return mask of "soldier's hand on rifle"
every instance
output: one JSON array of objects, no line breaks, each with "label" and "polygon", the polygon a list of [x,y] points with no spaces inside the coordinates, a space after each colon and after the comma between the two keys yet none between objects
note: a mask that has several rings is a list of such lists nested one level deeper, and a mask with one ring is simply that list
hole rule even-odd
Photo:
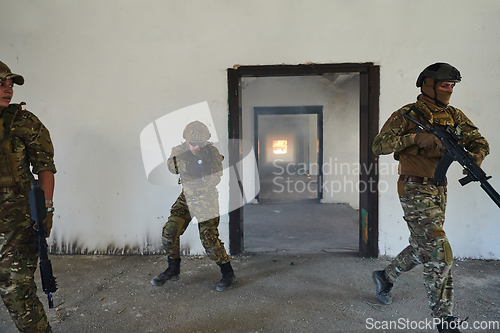
[{"label": "soldier's hand on rifle", "polygon": [[435,135],[428,133],[416,133],[415,136],[414,141],[419,147],[424,149],[431,150],[438,148],[440,149],[444,149],[444,148],[441,142]]},{"label": "soldier's hand on rifle", "polygon": [[180,153],[173,157],[173,159],[175,166],[176,172],[174,173],[183,173],[187,171],[188,171],[188,162],[189,164],[191,154],[189,154],[189,151],[185,151],[181,153]]},{"label": "soldier's hand on rifle", "polygon": [[444,150],[440,149],[441,148],[436,147],[436,149],[428,150],[422,150],[421,154],[425,157],[428,158],[441,158],[444,154]]},{"label": "soldier's hand on rifle", "polygon": [[[46,237],[47,239],[50,235],[53,224],[53,211],[49,212],[48,210],[46,217],[43,221],[43,224],[46,231]],[[37,226],[36,222],[33,226],[33,227],[36,231],[37,228]],[[47,207],[49,207],[48,205]],[[52,207],[51,205],[50,207]]]},{"label": "soldier's hand on rifle", "polygon": [[46,235],[47,239],[50,235],[50,234],[53,224],[53,213],[51,212],[47,212],[47,215],[43,222],[47,234]]}]

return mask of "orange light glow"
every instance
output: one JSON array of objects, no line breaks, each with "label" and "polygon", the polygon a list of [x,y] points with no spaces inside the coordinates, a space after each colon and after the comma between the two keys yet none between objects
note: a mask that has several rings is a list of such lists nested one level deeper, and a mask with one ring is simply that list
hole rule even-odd
[{"label": "orange light glow", "polygon": [[287,140],[273,140],[273,150],[274,154],[286,154],[287,152]]}]

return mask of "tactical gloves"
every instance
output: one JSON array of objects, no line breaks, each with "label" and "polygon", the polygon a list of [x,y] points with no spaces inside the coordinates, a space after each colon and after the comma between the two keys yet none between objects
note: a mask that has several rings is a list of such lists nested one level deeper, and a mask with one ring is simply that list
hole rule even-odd
[{"label": "tactical gloves", "polygon": [[[46,233],[46,238],[50,237],[50,233],[53,225],[53,213],[51,212],[47,212],[47,216],[46,217],[43,221],[43,223]],[[37,228],[37,223],[34,223],[33,226],[33,228],[36,232]]]},{"label": "tactical gloves", "polygon": [[51,212],[47,212],[47,215],[43,222],[47,234],[46,235],[47,239],[50,235],[50,234],[53,224],[53,213]]},{"label": "tactical gloves", "polygon": [[416,133],[414,139],[415,144],[419,146],[420,148],[428,150],[434,150],[437,148],[442,149],[444,148],[441,142],[435,135],[428,133]]}]

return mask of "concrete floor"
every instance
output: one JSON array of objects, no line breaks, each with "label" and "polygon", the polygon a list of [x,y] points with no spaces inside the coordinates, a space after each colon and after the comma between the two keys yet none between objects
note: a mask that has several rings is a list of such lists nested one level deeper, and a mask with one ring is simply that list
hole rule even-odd
[{"label": "concrete floor", "polygon": [[283,203],[287,203],[312,199],[318,201],[318,192],[317,176],[301,175],[292,175],[286,174],[277,176],[271,174],[266,176],[260,175],[260,181],[259,202],[264,204]]},{"label": "concrete floor", "polygon": [[244,246],[245,252],[258,252],[281,251],[304,253],[320,253],[324,251],[333,252],[359,252],[359,222],[358,211],[345,204],[320,204],[313,200],[305,200],[287,203],[248,205],[244,206]]},{"label": "concrete floor", "polygon": [[[264,332],[438,332],[431,329],[370,329],[376,325],[399,321],[413,325],[423,325],[431,320],[423,286],[421,266],[405,274],[397,281],[393,290],[394,304],[387,306],[380,305],[375,298],[371,272],[386,265],[388,260],[359,258],[355,253],[322,253],[300,254],[284,251],[244,255],[233,257],[233,264],[238,281],[231,290],[221,293],[215,291],[215,286],[220,277],[218,267],[205,256],[183,257],[180,280],[156,288],[149,283],[150,279],[166,267],[165,256],[50,256],[60,289],[54,295],[55,309],[48,309],[45,294],[39,293],[55,332],[86,333],[198,332],[202,333],[215,332],[239,333]],[[470,325],[476,322],[500,321],[500,261],[457,261],[454,265],[456,315],[469,318]],[[17,332],[3,305],[0,309],[0,333]],[[500,332],[497,328],[470,332]]]},{"label": "concrete floor", "polygon": [[[205,256],[186,256],[182,258],[180,280],[168,283],[162,287],[153,287],[149,280],[168,266],[165,256],[72,256],[52,255],[51,258],[59,289],[54,295],[54,309],[48,309],[46,297],[39,289],[39,294],[55,333],[140,333],[147,332],[200,333],[223,332],[227,333],[280,332],[438,332],[429,326],[432,322],[422,281],[422,266],[418,267],[402,276],[396,283],[393,292],[394,303],[389,306],[380,305],[375,297],[375,289],[371,277],[372,270],[381,269],[388,264],[387,258],[372,259],[362,258],[357,254],[358,230],[358,212],[347,205],[318,204],[306,199],[282,200],[272,203],[245,206],[245,254],[231,258],[238,281],[232,289],[223,293],[215,292],[215,285],[221,276],[218,267]],[[463,318],[468,317],[470,328],[476,322],[482,325],[500,325],[500,261],[467,260],[454,262],[455,314]],[[17,332],[5,308],[0,305],[0,333]],[[394,325],[407,325],[396,329],[374,329],[384,324]],[[500,332],[500,326],[481,330],[467,330],[473,332]],[[39,283],[39,271],[36,276]]]},{"label": "concrete floor", "polygon": [[249,204],[244,207],[244,251],[254,253],[276,251],[292,251],[300,253],[329,252],[359,252],[359,212],[346,204],[320,204],[317,191],[317,176],[299,175],[295,174],[291,175],[287,174],[276,176],[271,169],[261,173],[260,181],[259,204]]}]

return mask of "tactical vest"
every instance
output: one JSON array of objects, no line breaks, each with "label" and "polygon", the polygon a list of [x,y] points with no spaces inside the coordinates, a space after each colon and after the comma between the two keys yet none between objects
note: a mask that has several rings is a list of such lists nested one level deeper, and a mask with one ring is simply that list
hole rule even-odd
[{"label": "tactical vest", "polygon": [[[423,102],[418,102],[413,105],[427,118],[427,120],[434,125],[443,126],[448,126],[455,127],[455,120],[452,115],[452,113],[456,114],[456,109],[449,105],[445,108],[439,112],[432,112],[427,108]],[[422,154],[422,149],[415,145],[413,145],[399,152],[395,152],[393,156],[395,160],[399,160],[399,156],[402,154],[418,155]],[[408,133],[420,133],[423,131],[415,124],[409,121]],[[417,115],[413,112],[411,116],[422,123],[421,117]],[[411,107],[411,105],[402,108],[403,113],[407,112]]]},{"label": "tactical vest", "polygon": [[447,107],[438,112],[432,112],[428,109],[423,107],[419,109],[424,115],[430,123],[434,125],[444,126],[448,126],[455,127],[455,120],[450,112],[456,113],[455,107],[448,105]]},{"label": "tactical vest", "polygon": [[12,149],[11,137],[12,125],[17,113],[21,108],[21,104],[12,104],[4,110],[4,113],[0,120],[0,187],[9,187],[16,186],[20,180],[20,176],[24,170],[22,160],[22,153],[14,153]]}]

